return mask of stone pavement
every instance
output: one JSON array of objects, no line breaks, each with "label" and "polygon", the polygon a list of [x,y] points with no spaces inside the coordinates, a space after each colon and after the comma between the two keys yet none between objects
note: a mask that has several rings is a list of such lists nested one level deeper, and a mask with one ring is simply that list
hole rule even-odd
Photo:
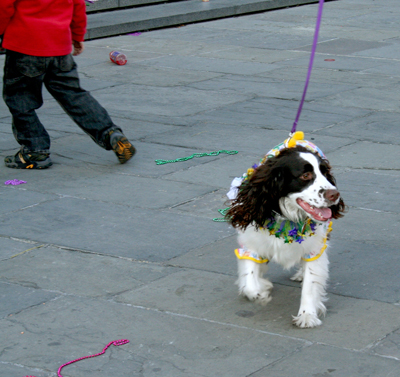
[{"label": "stone pavement", "polygon": [[[331,268],[327,317],[320,328],[302,330],[291,326],[291,316],[297,313],[301,287],[288,279],[291,273],[273,265],[270,276],[275,285],[271,304],[262,308],[236,296],[235,233],[224,223],[211,221],[225,205],[225,194],[233,177],[238,176],[274,146],[286,138],[294,120],[305,79],[317,10],[316,4],[150,32],[87,42],[85,52],[77,59],[83,84],[109,111],[138,149],[137,155],[126,165],[119,165],[113,153],[102,150],[80,131],[47,93],[39,115],[51,134],[53,166],[45,171],[22,171],[0,168],[1,181],[23,179],[27,184],[0,187],[0,298],[0,375],[8,377],[55,377],[59,366],[73,359],[100,352],[109,341],[125,338],[131,343],[109,349],[105,355],[68,366],[62,372],[64,377],[118,376],[165,377],[305,377],[400,376],[400,311],[399,246],[395,240],[399,230],[400,137],[398,128],[400,91],[400,8],[397,0],[345,0],[326,3],[317,53],[305,106],[298,127],[325,152],[333,165],[340,190],[351,211],[341,220],[335,221],[330,254]],[[0,101],[0,158],[16,151],[17,145],[11,132],[9,112]],[[239,154],[197,158],[184,162],[156,165],[154,159],[171,159],[220,150],[238,150]],[[129,64],[119,67],[109,62],[108,53],[115,48],[128,54]]]}]

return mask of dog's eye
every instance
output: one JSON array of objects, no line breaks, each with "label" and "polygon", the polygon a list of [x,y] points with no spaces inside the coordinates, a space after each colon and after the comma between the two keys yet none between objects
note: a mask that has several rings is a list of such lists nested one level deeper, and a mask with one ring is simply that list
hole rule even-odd
[{"label": "dog's eye", "polygon": [[313,176],[311,172],[309,172],[302,174],[300,177],[300,179],[305,181],[310,180],[314,177]]}]

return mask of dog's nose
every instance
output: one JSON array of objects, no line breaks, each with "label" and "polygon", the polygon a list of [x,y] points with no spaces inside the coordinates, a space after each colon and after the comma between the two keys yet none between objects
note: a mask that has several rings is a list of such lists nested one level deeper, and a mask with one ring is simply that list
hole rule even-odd
[{"label": "dog's nose", "polygon": [[332,202],[336,202],[340,195],[339,191],[334,189],[327,189],[324,194],[324,198]]}]

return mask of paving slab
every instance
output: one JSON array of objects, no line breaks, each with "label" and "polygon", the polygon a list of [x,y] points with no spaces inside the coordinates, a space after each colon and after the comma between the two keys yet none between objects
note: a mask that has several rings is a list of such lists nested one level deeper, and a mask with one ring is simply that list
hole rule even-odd
[{"label": "paving slab", "polygon": [[[69,197],[63,197],[57,200],[44,203],[24,209],[24,224],[16,217],[1,216],[2,232],[14,237],[42,242],[46,242],[61,246],[89,251],[107,255],[113,255],[148,261],[162,261],[186,252],[192,248],[198,247],[229,235],[230,231],[225,224],[217,224],[209,220],[198,218],[195,228],[192,224],[193,218],[189,215],[175,214],[172,222],[169,212],[160,212],[154,217],[154,210],[145,209],[117,204],[110,206],[103,202]],[[180,237],[183,233],[187,237]]]},{"label": "paving slab", "polygon": [[[132,84],[130,85],[121,85],[117,88],[109,88],[105,90],[96,91],[96,98],[106,106],[109,102],[114,102],[113,111],[120,111],[131,107],[133,97],[135,99],[133,111],[144,113],[150,113],[167,116],[183,116],[214,108],[223,105],[235,103],[250,98],[247,94],[226,91],[222,97],[220,90],[215,89],[210,91],[206,91],[188,87],[183,87],[178,89],[173,87],[159,87],[143,86]],[[179,107],[170,105],[179,103]],[[114,100],[118,97],[118,101]]]},{"label": "paving slab", "polygon": [[344,137],[353,138],[355,134],[358,130],[362,130],[362,134],[359,138],[359,140],[386,144],[400,144],[400,138],[392,135],[396,135],[397,129],[396,120],[398,117],[397,113],[388,112],[378,113],[374,112],[362,117],[351,119],[337,124],[333,127],[325,127],[324,129],[318,130],[317,135],[327,135],[336,136],[339,134]]},{"label": "paving slab", "polygon": [[[344,56],[333,54],[328,53],[322,54],[318,53],[315,58],[313,67],[317,68],[322,68],[326,70],[340,70],[347,71],[362,72],[382,66],[382,61],[375,59],[369,59],[350,56]],[[292,67],[308,67],[309,57],[302,57],[304,56],[278,63],[281,65],[284,65]],[[334,61],[330,60],[325,59],[334,59]]]},{"label": "paving slab", "polygon": [[[253,30],[221,29],[210,27],[205,26],[189,25],[185,27],[185,32],[182,36],[178,29],[172,29],[170,33],[166,34],[163,30],[156,30],[151,32],[151,38],[177,38],[188,41],[193,40],[197,42],[202,42],[215,43],[239,47],[250,47],[262,49],[287,50],[291,50],[310,45],[310,38],[312,43],[312,37],[309,35],[299,35],[288,33],[285,38],[279,33],[260,30]],[[331,38],[322,38],[322,40],[327,40]],[[316,12],[313,19],[315,23]],[[317,12],[317,7],[314,11]]]},{"label": "paving slab", "polygon": [[[231,150],[237,150],[240,154],[229,156],[221,155],[227,163],[241,157],[241,153],[251,154],[257,156],[246,169],[254,164],[267,154],[269,150],[283,141],[288,138],[288,131],[268,130],[261,128],[249,128],[244,124],[238,126],[227,124],[210,124],[195,126],[191,127],[189,132],[184,133],[177,131],[167,132],[163,134],[148,138],[144,141],[172,144],[188,148],[194,148],[201,142],[205,151]],[[318,139],[318,145],[330,159],[336,156],[333,151],[346,148],[346,146],[355,142],[346,138],[329,136],[320,136]],[[238,169],[235,174],[240,176],[245,172]],[[313,135],[310,140],[314,141]]]},{"label": "paving slab", "polygon": [[[118,295],[114,298],[118,302],[194,317],[267,331],[275,334],[344,347],[348,349],[363,349],[399,327],[398,315],[400,311],[400,307],[390,304],[367,300],[348,298],[329,294],[328,313],[324,320],[324,325],[317,329],[306,330],[294,328],[291,322],[292,316],[297,314],[300,298],[300,287],[288,287],[276,285],[273,292],[273,299],[265,308],[238,297],[237,288],[234,284],[235,277],[202,271],[189,270],[177,272],[144,287]],[[243,316],[243,311],[252,313]],[[370,323],[374,323],[374,329],[370,328]],[[342,331],[336,331],[339,325]],[[170,300],[163,300],[167,295]]]},{"label": "paving slab", "polygon": [[[344,218],[334,222],[335,238],[354,241],[378,243],[388,250],[395,248],[396,242],[396,230],[399,225],[399,218],[397,213],[390,213],[365,209],[351,208],[346,214]],[[382,224],[382,226],[377,226],[377,224]]]},{"label": "paving slab", "polygon": [[[358,89],[351,90],[334,95],[329,98],[329,102],[336,106],[340,106],[347,107],[349,103],[352,106],[378,111],[395,112],[399,112],[398,102],[394,99],[399,95],[395,94],[398,90],[398,85],[389,85],[384,88],[371,88],[368,94],[362,90]],[[322,98],[319,102],[325,102],[326,98]]]},{"label": "paving slab", "polygon": [[398,194],[398,190],[400,177],[400,172],[395,170],[379,171],[372,169],[363,169],[351,170],[349,169],[345,172],[335,174],[339,188],[347,205],[360,209],[380,212],[400,213],[400,205],[396,199]]},{"label": "paving slab", "polygon": [[[325,53],[341,55],[350,55],[354,54],[371,56],[370,50],[383,48],[388,47],[389,44],[384,42],[364,41],[349,39],[341,38],[337,38],[329,41],[322,41],[318,43],[318,53]],[[299,49],[302,50],[311,51],[311,43],[310,46],[301,48]]]},{"label": "paving slab", "polygon": [[[95,297],[109,297],[127,290],[131,290],[174,272],[176,268],[160,266],[155,264],[142,264],[125,259],[77,252],[48,246],[39,247],[6,260],[0,267],[0,280],[7,281],[14,284],[5,287],[11,292],[21,296],[29,294],[36,297],[46,291],[72,295]],[[24,296],[20,301],[28,301]],[[38,266],[32,270],[32,265]],[[55,294],[50,294],[51,298]]]},{"label": "paving slab", "polygon": [[[207,80],[220,76],[220,73],[212,72],[195,72],[187,66],[185,69],[181,69],[175,65],[172,67],[165,66],[160,68],[151,66],[153,65],[147,59],[143,65],[135,64],[128,64],[122,69],[114,64],[115,68],[109,69],[108,77],[116,82],[124,83],[128,82],[141,85],[147,85],[164,87],[185,85],[185,84]],[[98,65],[85,67],[80,70],[88,77],[98,77],[104,70],[107,63]],[[155,61],[153,57],[152,62]]]},{"label": "paving slab", "polygon": [[[46,194],[38,192],[27,190],[23,185],[13,186],[12,185],[6,186],[1,182],[2,186],[0,186],[0,196],[3,205],[1,207],[0,214],[6,216],[12,216],[13,212],[17,212],[29,207],[36,206],[37,204],[58,199],[58,195]],[[22,180],[22,175],[16,174],[10,175],[7,180],[18,179]]]},{"label": "paving slab", "polygon": [[390,334],[379,342],[371,349],[371,353],[395,359],[399,359],[400,353],[399,354],[400,338],[400,331],[398,330]]},{"label": "paving slab", "polygon": [[237,237],[235,233],[229,237],[190,251],[184,255],[172,258],[165,264],[168,265],[180,267],[184,267],[201,271],[208,271],[226,275],[230,275],[234,277],[237,275],[237,263],[233,251],[237,246]]},{"label": "paving slab", "polygon": [[4,236],[0,236],[0,260],[5,260],[10,259],[23,254],[34,249],[43,247],[45,244],[40,244],[24,240],[19,240]]},{"label": "paving slab", "polygon": [[[388,65],[384,63],[377,61],[375,65],[378,68],[372,68],[360,69],[357,74],[353,69],[341,69],[341,60],[329,60],[329,56],[317,54],[314,62],[321,62],[320,67],[314,67],[312,71],[312,82],[326,83],[328,86],[332,83],[343,83],[361,86],[384,88],[393,83],[393,77],[380,74],[385,67],[389,67],[394,71],[393,65]],[[307,66],[290,66],[286,64],[286,68],[278,67],[274,70],[259,75],[265,77],[272,76],[277,79],[286,80],[296,80],[307,75]],[[346,112],[355,111],[360,109],[348,107],[344,108],[340,108]],[[334,110],[339,108],[330,105]],[[358,68],[354,64],[351,68]],[[313,102],[313,107],[317,105]]]},{"label": "paving slab", "polygon": [[[19,364],[47,371],[57,370],[60,365],[74,358],[99,352],[111,339],[130,339],[129,344],[109,349],[104,356],[83,361],[67,367],[63,371],[75,376],[108,376],[116,368],[123,373],[135,376],[155,376],[161,374],[168,377],[179,376],[227,376],[241,377],[249,371],[255,371],[280,359],[288,347],[293,353],[310,344],[302,340],[287,339],[269,333],[200,319],[120,304],[102,300],[89,300],[85,298],[65,296],[46,305],[42,305],[33,311],[34,316],[22,313],[0,323],[2,333],[6,338],[13,337],[10,342],[1,346],[3,360],[7,363]],[[42,318],[41,322],[37,324],[36,317]],[[203,363],[207,359],[207,368]]]},{"label": "paving slab", "polygon": [[334,166],[341,167],[345,166],[349,168],[364,169],[396,170],[400,169],[400,147],[398,144],[398,138],[394,134],[393,138],[394,144],[383,144],[375,142],[363,141],[359,141],[349,146],[330,152],[330,159],[334,162]]},{"label": "paving slab", "polygon": [[266,367],[252,375],[256,377],[262,377],[267,375],[270,377],[282,377],[288,375],[295,375],[301,377],[316,376],[314,377],[337,376],[343,377],[352,376],[362,376],[366,377],[383,376],[394,376],[400,374],[400,369],[397,361],[386,359],[386,360],[375,357],[370,357],[364,354],[355,352],[348,350],[339,349],[323,345],[315,345],[306,349],[299,353],[294,354],[286,360],[276,363],[270,367]]},{"label": "paving slab", "polygon": [[[304,80],[294,81],[283,81],[269,78],[255,77],[247,81],[244,76],[237,76],[233,79],[227,80],[223,78],[218,78],[204,82],[195,83],[189,86],[199,89],[209,90],[211,86],[219,88],[222,91],[240,91],[243,93],[255,96],[278,98],[289,100],[299,99],[299,95],[304,87]],[[313,83],[308,93],[308,100],[319,100],[332,95],[338,96],[342,92],[346,93],[349,91],[356,90],[356,87],[343,84],[333,84],[326,86],[325,84]],[[246,70],[242,71],[246,74]]]},{"label": "paving slab", "polygon": [[0,318],[11,317],[20,312],[39,305],[43,305],[60,295],[54,292],[41,290],[23,286],[0,282],[0,292],[1,290],[0,298],[3,304],[0,310]]},{"label": "paving slab", "polygon": [[[88,199],[103,202],[124,205],[131,207],[149,208],[151,209],[172,207],[196,197],[201,197],[215,190],[205,183],[204,185],[189,183],[160,180],[156,178],[150,178],[133,176],[126,174],[113,173],[109,171],[104,171],[100,178],[98,171],[86,169],[80,169],[79,174],[74,167],[69,166],[66,168],[62,165],[61,170],[71,179],[66,182],[59,179],[61,174],[42,180],[29,180],[29,191],[25,190],[21,193],[22,188],[17,191],[33,204],[63,196],[69,196],[82,199]],[[1,211],[9,212],[7,204]],[[147,192],[146,199],[143,199],[143,192]],[[120,195],[121,192],[129,193],[129,195]],[[43,194],[54,194],[54,196],[47,196]],[[118,188],[116,188],[116,182],[118,182]]]},{"label": "paving slab", "polygon": [[[222,125],[239,125],[249,127],[257,127],[270,130],[282,130],[282,136],[288,133],[283,127],[290,128],[298,108],[300,99],[295,99],[291,100],[276,98],[266,98],[258,96],[250,100],[194,115],[193,118],[215,124]],[[306,133],[306,138],[311,137],[308,132],[314,132],[323,129],[332,127],[333,125],[338,126],[370,114],[370,111],[357,108],[345,108],[331,106],[313,102],[306,101],[303,107],[302,115],[299,124],[299,129]],[[336,133],[332,132],[328,135],[337,136],[341,136],[341,133]],[[344,137],[351,138],[351,135],[344,133]]]},{"label": "paving slab", "polygon": [[[386,302],[395,304],[399,302],[400,284],[397,279],[398,269],[398,254],[392,255],[392,250],[397,250],[394,244],[394,240],[389,244],[378,241],[374,242],[350,241],[337,238],[337,230],[335,225],[331,239],[329,251],[329,283],[326,291],[339,295],[363,299],[371,299],[382,302]],[[238,245],[235,234],[230,237],[191,251],[181,256],[173,258],[169,261],[168,265],[188,268],[230,275],[236,279],[237,273],[237,267],[236,258],[233,251]],[[299,287],[299,284],[290,280],[297,269],[285,270],[275,263],[270,263],[267,276],[271,282],[286,286]],[[386,279],[382,280],[381,275],[375,273],[376,270],[385,272]],[[356,273],[358,279],[353,279]],[[391,263],[387,263],[389,258]],[[380,257],[376,258],[377,253]]]}]

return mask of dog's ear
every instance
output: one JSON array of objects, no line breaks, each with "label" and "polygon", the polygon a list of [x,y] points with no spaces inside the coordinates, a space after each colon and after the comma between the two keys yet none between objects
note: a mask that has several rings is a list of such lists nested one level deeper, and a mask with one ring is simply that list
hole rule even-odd
[{"label": "dog's ear", "polygon": [[347,206],[344,202],[342,198],[341,198],[338,204],[330,207],[330,208],[332,211],[332,218],[337,219],[343,217],[346,212],[348,211],[348,207]]},{"label": "dog's ear", "polygon": [[320,169],[322,173],[331,184],[336,186],[336,180],[333,175],[331,171],[332,169],[330,164],[328,160],[324,159],[323,159],[320,164]]},{"label": "dog's ear", "polygon": [[279,199],[281,196],[281,192],[284,186],[285,176],[284,169],[276,164],[275,158],[271,158],[264,164],[258,167],[253,173],[248,180],[244,181],[239,188],[238,194],[227,213],[226,218],[233,226],[244,230],[249,225],[254,222],[255,228],[262,227],[269,218],[273,217],[274,212],[280,212],[279,205]]}]

